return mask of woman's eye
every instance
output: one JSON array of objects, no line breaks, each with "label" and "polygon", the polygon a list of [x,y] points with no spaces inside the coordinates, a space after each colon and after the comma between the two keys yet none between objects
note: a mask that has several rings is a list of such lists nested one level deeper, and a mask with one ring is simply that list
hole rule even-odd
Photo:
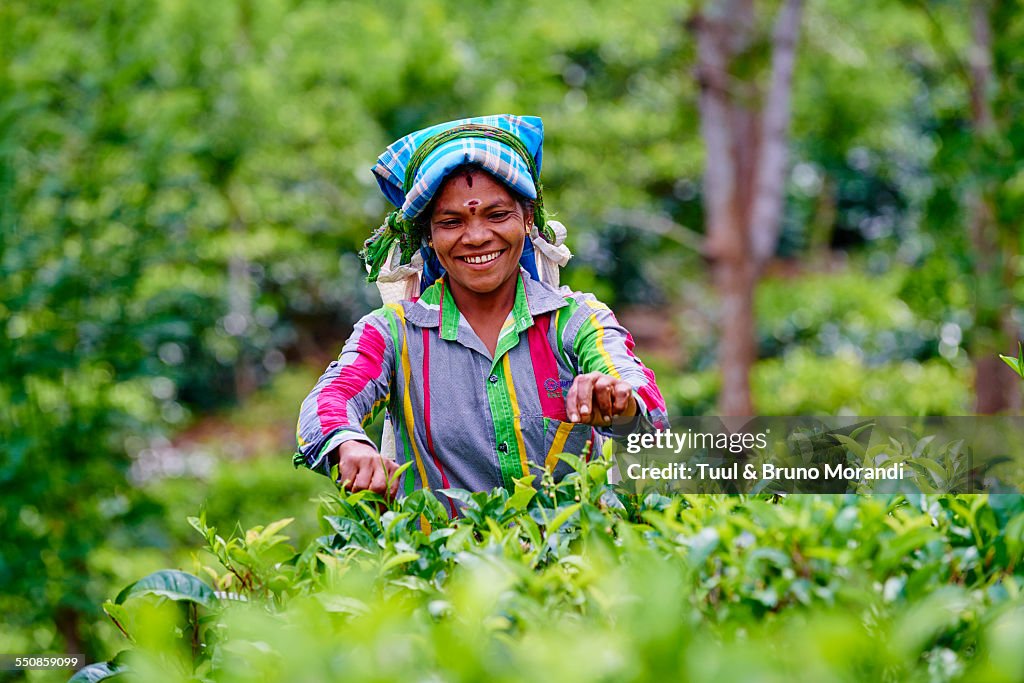
[{"label": "woman's eye", "polygon": [[506,211],[501,211],[490,214],[490,218],[493,220],[499,221],[507,219],[508,217],[512,215],[512,212]]},{"label": "woman's eye", "polygon": [[443,228],[454,228],[459,226],[459,222],[455,220],[448,220],[446,221],[442,221],[434,224],[438,227]]}]

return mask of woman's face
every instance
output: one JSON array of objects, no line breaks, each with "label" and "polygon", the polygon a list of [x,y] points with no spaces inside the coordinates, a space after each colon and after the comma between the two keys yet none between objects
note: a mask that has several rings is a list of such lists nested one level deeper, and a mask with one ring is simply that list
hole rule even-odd
[{"label": "woman's face", "polygon": [[482,170],[453,173],[442,187],[435,202],[430,222],[430,229],[433,247],[441,264],[448,273],[453,287],[461,287],[481,295],[495,292],[517,275],[528,226],[533,217],[524,215],[523,208],[502,184]]}]

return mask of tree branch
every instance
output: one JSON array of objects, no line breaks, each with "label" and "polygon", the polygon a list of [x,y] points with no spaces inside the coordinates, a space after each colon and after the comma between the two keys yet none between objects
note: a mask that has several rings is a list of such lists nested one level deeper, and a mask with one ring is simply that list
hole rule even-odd
[{"label": "tree branch", "polygon": [[698,253],[703,253],[703,244],[704,236],[698,232],[680,224],[661,214],[640,210],[612,209],[605,214],[605,220],[610,223],[654,234],[671,240]]}]

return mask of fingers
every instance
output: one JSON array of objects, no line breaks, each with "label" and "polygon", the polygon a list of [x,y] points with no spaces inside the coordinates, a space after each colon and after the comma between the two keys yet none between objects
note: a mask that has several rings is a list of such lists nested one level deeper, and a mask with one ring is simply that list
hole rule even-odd
[{"label": "fingers", "polygon": [[605,390],[604,378],[611,379],[600,373],[587,373],[574,379],[565,398],[565,412],[569,415],[569,422],[581,422],[585,424],[602,424],[609,412],[606,398],[602,403],[602,394]]},{"label": "fingers", "polygon": [[[343,461],[345,465],[340,480],[343,484],[345,489],[353,493],[358,491],[367,490],[384,496],[388,488],[388,479],[397,468],[393,461],[381,457],[378,453],[371,456],[356,456]],[[392,491],[397,491],[397,479],[390,482]]]},{"label": "fingers", "polygon": [[596,378],[593,372],[575,377],[566,397],[566,411],[570,421],[587,424],[592,424],[593,416],[593,385]]},{"label": "fingers", "polygon": [[596,425],[607,425],[611,423],[611,418],[618,415],[633,416],[637,410],[632,386],[624,380],[597,372],[593,372],[576,377],[566,397],[566,410],[570,421]]},{"label": "fingers", "polygon": [[566,411],[571,422],[590,423],[592,416],[593,396],[593,385],[596,373],[588,373],[575,378],[566,397]]},{"label": "fingers", "polygon": [[381,456],[372,446],[360,441],[348,441],[338,448],[339,458],[338,464],[339,470],[338,484],[350,492],[368,490],[381,495],[396,496],[398,491],[399,478],[394,476],[399,467],[393,460]]},{"label": "fingers", "polygon": [[360,458],[359,468],[354,479],[350,490],[354,492],[369,489],[375,470],[381,470],[378,464],[375,468],[375,463],[369,462],[367,458]]},{"label": "fingers", "polygon": [[340,458],[339,465],[339,473],[338,480],[342,487],[351,490],[359,468],[357,459],[352,457],[345,457],[344,455]]},{"label": "fingers", "polygon": [[387,483],[386,480],[386,467],[382,466],[379,464],[372,468],[372,474],[370,482],[367,488],[371,491],[378,494],[384,495]]},{"label": "fingers", "polygon": [[614,409],[613,414],[631,417],[636,414],[636,400],[633,394],[633,388],[629,383],[620,380],[615,386],[613,390],[614,402]]},{"label": "fingers", "polygon": [[617,414],[614,404],[614,390],[615,384],[618,380],[607,375],[601,375],[594,383],[594,402],[599,412],[606,417],[606,422],[613,415]]}]

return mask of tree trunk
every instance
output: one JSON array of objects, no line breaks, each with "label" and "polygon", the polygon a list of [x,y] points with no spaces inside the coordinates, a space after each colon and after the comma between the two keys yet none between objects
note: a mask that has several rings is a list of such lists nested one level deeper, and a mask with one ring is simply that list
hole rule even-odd
[{"label": "tree trunk", "polygon": [[803,0],[787,0],[779,12],[772,35],[772,63],[769,89],[763,107],[761,122],[761,142],[756,169],[756,182],[750,228],[754,255],[760,269],[774,256],[780,231],[787,173],[788,131],[791,114],[792,81]]},{"label": "tree trunk", "polygon": [[751,47],[755,22],[752,0],[722,0],[710,6],[706,14],[697,14],[691,24],[697,38],[699,98],[702,134],[706,150],[704,185],[706,225],[705,257],[709,260],[720,303],[720,332],[719,361],[723,378],[718,410],[722,416],[755,414],[750,389],[750,373],[756,358],[756,321],[753,295],[761,273],[777,246],[784,194],[792,77],[802,0],[786,0],[774,27],[770,85],[762,99],[756,83],[739,80],[730,71],[735,61]]},{"label": "tree trunk", "polygon": [[749,258],[738,261],[724,260],[716,262],[713,273],[715,285],[719,294],[721,319],[720,328],[722,336],[719,351],[722,379],[722,389],[719,399],[718,412],[724,416],[749,416],[755,413],[752,401],[750,383],[750,371],[756,359],[756,321],[754,313],[754,295],[757,279],[755,264]]},{"label": "tree trunk", "polygon": [[91,656],[95,653],[85,651],[84,644],[79,632],[81,620],[79,612],[68,606],[62,605],[56,609],[54,616],[54,623],[57,631],[63,640],[65,654],[82,654]]},{"label": "tree trunk", "polygon": [[[1019,410],[1021,405],[1019,378],[998,358],[998,353],[1016,356],[1016,341],[1019,331],[1011,315],[1011,307],[1006,294],[1012,286],[1011,259],[1006,258],[1000,246],[995,191],[991,183],[981,178],[967,193],[968,227],[974,252],[976,329],[971,347],[974,363],[975,413],[994,414]],[[998,134],[989,96],[995,79],[992,55],[992,35],[988,4],[974,1],[971,6],[972,48],[969,55],[971,112],[977,163],[985,158],[986,140]],[[979,168],[979,176],[985,172]]]},{"label": "tree trunk", "polygon": [[[248,351],[245,335],[251,333],[250,328],[254,318],[252,311],[252,285],[249,262],[244,256],[236,254],[228,258],[228,267],[229,315],[237,329],[242,331],[233,334],[238,338],[238,355],[235,362],[234,371],[235,397],[241,401],[255,390],[257,383],[253,362]],[[238,233],[243,229],[233,225],[232,230]]]},{"label": "tree trunk", "polygon": [[[251,264],[243,253],[235,253],[228,258],[228,318],[230,326],[228,332],[237,338],[238,352],[234,367],[235,398],[241,400],[250,395],[257,387],[257,379],[253,361],[248,350],[246,336],[252,333],[251,328],[254,321],[253,306],[253,284],[250,270]],[[233,180],[229,177],[222,192],[230,211],[231,221],[229,230],[241,239],[248,229],[238,202],[234,195]]]}]

